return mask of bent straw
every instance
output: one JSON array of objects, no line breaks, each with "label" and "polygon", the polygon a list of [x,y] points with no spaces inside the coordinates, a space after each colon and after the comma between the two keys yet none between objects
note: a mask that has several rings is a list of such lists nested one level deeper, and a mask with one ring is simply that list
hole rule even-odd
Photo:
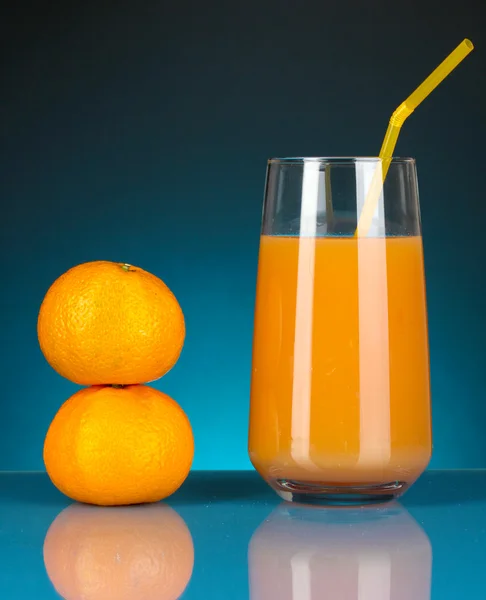
[{"label": "bent straw", "polygon": [[406,119],[417,107],[462,61],[474,48],[471,40],[465,39],[456,48],[394,112],[391,117],[379,155],[381,162],[376,168],[359,218],[355,236],[367,236],[372,220],[392,158],[401,127]]}]

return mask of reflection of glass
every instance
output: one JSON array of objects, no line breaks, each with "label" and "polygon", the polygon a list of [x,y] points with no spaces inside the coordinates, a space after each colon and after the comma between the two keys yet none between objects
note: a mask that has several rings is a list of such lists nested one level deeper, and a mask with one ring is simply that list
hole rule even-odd
[{"label": "reflection of glass", "polygon": [[311,500],[366,501],[392,498],[401,494],[424,470],[431,456],[428,344],[422,244],[415,163],[412,159],[393,159],[367,238],[353,236],[373,173],[382,166],[378,159],[321,159],[276,159],[269,162],[260,246],[254,333],[249,440],[249,455],[257,471],[287,500]]},{"label": "reflection of glass", "polygon": [[194,560],[194,551],[192,537],[183,519],[171,508],[162,504],[128,507],[110,508],[73,504],[59,514],[49,528],[44,543],[44,561],[47,573],[57,592],[67,600],[175,600],[181,596],[191,577]]},{"label": "reflection of glass", "polygon": [[430,600],[432,552],[428,537],[406,510],[395,503],[383,507],[375,507],[357,511],[346,508],[327,508],[280,505],[255,532],[250,542],[248,558],[251,600],[267,600],[272,597],[281,600],[321,600],[325,598],[344,600]]}]

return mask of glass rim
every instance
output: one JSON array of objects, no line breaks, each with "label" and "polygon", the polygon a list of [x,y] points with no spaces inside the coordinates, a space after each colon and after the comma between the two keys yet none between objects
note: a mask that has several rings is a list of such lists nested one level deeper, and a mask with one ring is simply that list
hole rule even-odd
[{"label": "glass rim", "polygon": [[[350,165],[363,162],[368,163],[377,163],[382,161],[382,159],[376,156],[333,156],[323,157],[318,156],[314,157],[273,157],[268,159],[268,165],[275,164],[302,165],[306,163],[339,164]],[[415,158],[411,157],[394,157],[390,160],[392,164],[411,164],[415,163]]]}]

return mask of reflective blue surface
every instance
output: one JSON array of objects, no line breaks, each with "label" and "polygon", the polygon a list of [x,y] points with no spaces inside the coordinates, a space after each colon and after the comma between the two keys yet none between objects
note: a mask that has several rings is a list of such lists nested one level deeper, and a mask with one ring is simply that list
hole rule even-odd
[{"label": "reflective blue surface", "polygon": [[193,472],[181,490],[164,503],[128,508],[99,508],[72,503],[59,493],[43,473],[0,473],[0,597],[5,599],[130,600],[204,599],[299,600],[414,600],[485,599],[486,593],[486,470],[458,471],[431,471],[425,474],[399,502],[364,508],[326,508],[297,506],[282,502],[254,472]]}]

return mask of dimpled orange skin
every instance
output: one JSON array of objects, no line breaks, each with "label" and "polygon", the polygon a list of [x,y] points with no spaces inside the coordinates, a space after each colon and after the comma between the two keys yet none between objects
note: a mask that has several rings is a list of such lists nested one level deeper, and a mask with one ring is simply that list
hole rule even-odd
[{"label": "dimpled orange skin", "polygon": [[175,600],[181,596],[191,577],[194,561],[194,549],[191,535],[183,519],[171,508],[162,504],[125,508],[102,508],[77,504],[73,504],[59,514],[51,525],[44,540],[43,554],[46,571],[57,592],[67,600]]},{"label": "dimpled orange skin", "polygon": [[122,388],[107,386],[94,386],[80,390],[63,404],[51,423],[45,439],[43,456],[46,470],[54,485],[68,497],[81,502],[100,505],[120,505],[155,502],[169,496],[181,486],[190,471],[194,452],[194,440],[189,420],[182,409],[172,398],[146,385],[135,385]]},{"label": "dimpled orange skin", "polygon": [[167,286],[157,277],[137,267],[105,261],[94,261],[75,266],[59,277],[48,290],[40,309],[37,328],[40,347],[49,364],[60,374],[70,380],[81,385],[146,383],[158,379],[171,369],[178,359],[183,346],[185,335],[185,325],[182,311],[176,298]]}]

